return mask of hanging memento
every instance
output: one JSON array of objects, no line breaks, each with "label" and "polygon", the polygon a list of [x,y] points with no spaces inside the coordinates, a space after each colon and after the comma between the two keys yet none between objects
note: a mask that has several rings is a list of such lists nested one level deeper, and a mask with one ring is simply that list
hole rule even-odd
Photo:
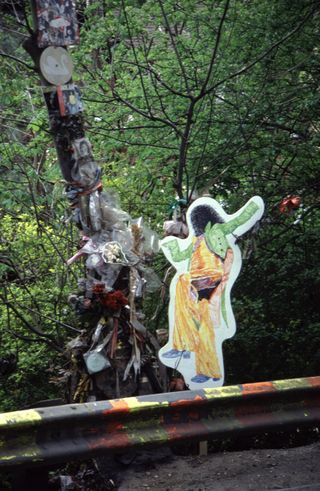
[{"label": "hanging memento", "polygon": [[74,157],[79,164],[81,164],[94,159],[93,157],[91,144],[89,140],[86,138],[80,138],[73,141],[72,144],[73,149],[74,153]]},{"label": "hanging memento", "polygon": [[73,84],[64,85],[55,87],[47,87],[43,89],[44,97],[46,101],[48,111],[50,116],[57,116],[55,115],[66,116],[73,115],[83,111],[83,107],[78,87]]},{"label": "hanging memento", "polygon": [[89,374],[97,373],[110,367],[111,366],[110,362],[104,353],[102,348],[99,352],[98,348],[94,350],[88,352],[83,355],[86,366]]},{"label": "hanging memento", "polygon": [[[100,169],[95,162],[94,159],[90,142],[87,138],[81,138],[73,141],[72,146],[73,157],[75,162],[71,172],[71,176],[76,184],[86,187],[92,187],[99,182],[100,175],[101,173]],[[101,204],[100,202],[99,207],[100,209]]]},{"label": "hanging memento", "polygon": [[79,43],[79,29],[73,0],[35,0],[38,34],[37,43],[40,48],[48,46],[65,46],[77,44]]},{"label": "hanging memento", "polygon": [[63,48],[50,46],[43,51],[40,57],[40,66],[41,72],[43,76],[47,81],[53,85],[61,85],[65,84],[71,80],[73,69],[73,63],[71,58],[67,50]]},{"label": "hanging memento", "polygon": [[49,115],[51,116],[55,116],[60,114],[59,109],[56,87],[42,87],[43,93],[46,103]]},{"label": "hanging memento", "polygon": [[62,87],[60,86],[57,87],[57,92],[58,100],[60,115],[65,116],[74,115],[82,111],[83,111],[83,105],[81,100],[79,88],[73,84],[69,84]]},{"label": "hanging memento", "polygon": [[117,242],[107,242],[103,247],[102,252],[102,256],[103,260],[107,263],[120,263],[125,265],[129,263],[122,249],[121,245]]},{"label": "hanging memento", "polygon": [[224,375],[222,344],[224,340],[230,338],[235,334],[236,326],[230,299],[231,288],[241,270],[241,252],[236,242],[237,238],[246,232],[261,218],[264,208],[262,199],[256,196],[251,199],[239,211],[232,215],[228,215],[216,200],[205,197],[197,199],[189,208],[186,217],[190,235],[185,239],[167,237],[161,241],[161,247],[168,260],[172,263],[177,271],[170,285],[169,325],[169,340],[159,353],[159,357],[162,363],[182,373],[189,388],[194,389],[219,386],[223,385]]}]

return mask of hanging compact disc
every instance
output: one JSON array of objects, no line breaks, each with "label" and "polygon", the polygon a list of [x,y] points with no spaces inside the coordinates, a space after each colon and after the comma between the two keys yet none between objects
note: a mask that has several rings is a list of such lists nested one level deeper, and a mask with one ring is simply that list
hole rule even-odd
[{"label": "hanging compact disc", "polygon": [[62,85],[67,83],[71,79],[72,75],[73,67],[73,63],[71,58],[66,50],[60,47],[54,47],[50,46],[43,51],[40,58],[40,66],[41,72],[44,78],[50,83],[54,85]]}]

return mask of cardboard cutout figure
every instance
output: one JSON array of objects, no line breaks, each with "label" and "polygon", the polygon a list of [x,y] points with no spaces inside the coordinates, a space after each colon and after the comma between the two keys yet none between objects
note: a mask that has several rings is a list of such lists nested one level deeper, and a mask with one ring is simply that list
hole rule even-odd
[{"label": "cardboard cutout figure", "polygon": [[237,330],[230,300],[231,289],[241,269],[241,253],[235,239],[249,230],[261,218],[264,208],[263,200],[255,195],[239,211],[232,215],[226,214],[220,204],[213,199],[205,197],[197,199],[189,208],[187,214],[187,222],[189,229],[189,236],[185,239],[167,237],[161,241],[161,247],[168,260],[173,264],[177,271],[170,286],[169,325],[169,342],[158,352],[162,363],[181,372],[189,389],[219,386],[223,385],[224,375],[222,344],[224,340],[232,337]]}]

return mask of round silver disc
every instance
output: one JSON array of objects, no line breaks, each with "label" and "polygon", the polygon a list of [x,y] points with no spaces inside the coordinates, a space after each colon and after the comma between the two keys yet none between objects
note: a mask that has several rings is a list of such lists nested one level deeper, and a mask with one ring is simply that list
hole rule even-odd
[{"label": "round silver disc", "polygon": [[73,63],[71,58],[68,52],[64,49],[60,47],[54,47],[50,46],[43,51],[40,58],[40,66],[41,72],[44,78],[50,83],[54,85],[62,85],[67,83],[71,79],[72,75],[73,67]]}]

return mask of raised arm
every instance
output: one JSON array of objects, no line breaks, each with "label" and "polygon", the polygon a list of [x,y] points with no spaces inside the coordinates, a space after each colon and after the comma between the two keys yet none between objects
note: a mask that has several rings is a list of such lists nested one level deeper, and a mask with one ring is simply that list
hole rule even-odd
[{"label": "raised arm", "polygon": [[186,249],[182,250],[180,249],[178,241],[174,238],[173,240],[165,242],[160,245],[162,246],[160,247],[169,249],[173,261],[178,262],[182,261],[191,257],[193,246],[191,243]]},{"label": "raised arm", "polygon": [[257,216],[257,221],[262,214],[263,210],[263,203],[261,199],[261,207],[254,201],[250,200],[243,208],[243,211],[238,215],[229,221],[221,224],[221,228],[226,235],[232,233],[239,227],[246,224],[249,225],[242,230],[240,235],[241,235],[251,228],[255,222],[250,222],[251,219],[260,209],[262,213]]},{"label": "raised arm", "polygon": [[251,228],[262,215],[264,207],[262,199],[258,197],[253,197],[238,213],[238,214],[226,222],[222,223],[217,223],[211,226],[211,222],[206,226],[205,235],[207,244],[210,250],[224,259],[230,245],[227,239],[227,235],[235,232],[239,235],[241,235]]}]

